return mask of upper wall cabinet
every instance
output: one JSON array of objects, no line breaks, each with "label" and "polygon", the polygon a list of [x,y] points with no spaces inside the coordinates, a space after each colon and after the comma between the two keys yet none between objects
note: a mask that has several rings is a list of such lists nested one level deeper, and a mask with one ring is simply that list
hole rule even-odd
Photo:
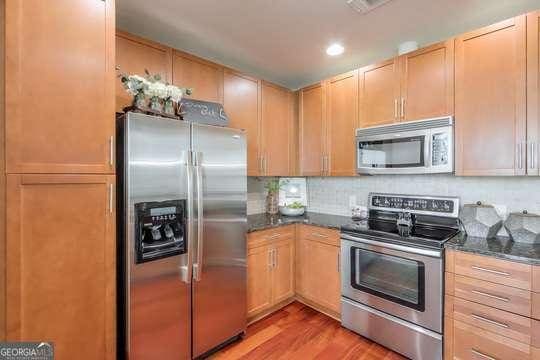
[{"label": "upper wall cabinet", "polygon": [[258,80],[230,70],[225,70],[224,75],[224,91],[223,102],[225,111],[229,119],[229,126],[238,129],[244,129],[246,133],[247,143],[247,166],[248,176],[255,176],[260,175],[260,149],[259,151],[260,136],[259,132],[260,128],[259,108],[260,98],[260,83]]},{"label": "upper wall cabinet", "polygon": [[454,111],[454,40],[443,42],[400,56],[400,91],[401,97],[399,101],[400,119],[404,121],[410,121],[452,115]]},{"label": "upper wall cabinet", "polygon": [[326,163],[322,166],[327,175],[340,176],[350,176],[355,175],[355,130],[358,126],[358,71],[355,70],[330,79],[327,86],[327,117],[326,126],[327,148]]},{"label": "upper wall cabinet", "polygon": [[367,127],[391,123],[399,121],[399,113],[398,109],[399,97],[399,67],[398,58],[389,60],[359,69],[360,122],[360,127]]},{"label": "upper wall cabinet", "polygon": [[47,1],[7,0],[5,4],[6,16],[6,62],[5,66],[6,94],[6,160],[8,173],[114,173],[113,153],[115,84],[115,23],[114,0],[101,1],[93,0],[76,1],[66,0]]},{"label": "upper wall cabinet", "polygon": [[292,174],[292,157],[290,149],[292,138],[292,120],[293,104],[292,93],[288,90],[266,82],[262,80],[261,90],[262,100],[261,143],[260,162],[261,170],[259,174],[269,176],[286,176]]},{"label": "upper wall cabinet", "polygon": [[179,51],[173,50],[173,84],[182,87],[193,88],[193,93],[192,98],[201,100],[221,103],[223,98],[223,68],[218,65]]},{"label": "upper wall cabinet", "polygon": [[456,175],[524,175],[526,171],[526,31],[525,16],[519,16],[457,37],[455,44],[456,93],[455,97],[456,131]]},{"label": "upper wall cabinet", "polygon": [[299,160],[300,174],[304,176],[317,176],[324,175],[324,169],[323,167],[326,163],[325,153],[326,149],[325,122],[326,115],[325,98],[325,87],[323,82],[322,82],[303,89],[299,93]]},{"label": "upper wall cabinet", "polygon": [[539,175],[539,161],[538,161],[540,137],[540,44],[540,11],[527,14],[527,109],[527,175]]},{"label": "upper wall cabinet", "polygon": [[412,121],[449,115],[453,115],[454,91],[454,50],[453,41],[446,41],[373,65],[368,66],[360,69],[360,127],[367,127],[392,123],[402,121]]},{"label": "upper wall cabinet", "polygon": [[[172,49],[163,45],[146,40],[123,32],[117,31],[116,36],[116,64],[117,68],[121,73],[128,74],[135,74],[145,76],[145,70],[148,70],[152,75],[159,74],[166,82],[171,82],[172,78]],[[131,105],[132,101],[132,96],[128,94],[123,87],[119,78],[116,80],[116,111],[120,112],[127,106]]]}]

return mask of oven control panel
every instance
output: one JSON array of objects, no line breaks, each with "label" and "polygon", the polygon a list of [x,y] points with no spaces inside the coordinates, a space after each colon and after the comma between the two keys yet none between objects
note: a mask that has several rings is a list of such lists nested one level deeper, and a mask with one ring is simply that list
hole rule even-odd
[{"label": "oven control panel", "polygon": [[404,210],[415,213],[437,214],[447,216],[458,212],[458,198],[434,198],[419,196],[420,197],[395,195],[375,194],[371,194],[369,208],[373,209],[390,210]]}]

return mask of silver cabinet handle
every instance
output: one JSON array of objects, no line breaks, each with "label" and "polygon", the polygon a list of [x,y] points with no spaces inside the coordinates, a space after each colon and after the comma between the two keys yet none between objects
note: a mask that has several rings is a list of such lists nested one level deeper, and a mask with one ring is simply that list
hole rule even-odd
[{"label": "silver cabinet handle", "polygon": [[536,169],[536,144],[535,142],[531,142],[529,145],[528,149],[529,153],[528,152],[529,165],[529,169]]},{"label": "silver cabinet handle", "polygon": [[194,269],[194,277],[196,281],[200,281],[202,276],[203,266],[203,257],[204,225],[204,209],[203,186],[203,176],[201,163],[202,159],[202,153],[197,151],[195,159],[196,164],[195,167],[196,182],[197,200],[197,246],[197,257],[196,262],[193,267]]},{"label": "silver cabinet handle", "polygon": [[405,110],[405,99],[403,98],[401,98],[401,116],[399,116],[403,119],[404,118]]},{"label": "silver cabinet handle", "polygon": [[262,174],[264,173],[263,162],[263,156],[259,156],[259,173]]},{"label": "silver cabinet handle", "polygon": [[328,236],[326,235],[314,232],[311,235],[315,237],[324,238],[328,238]]},{"label": "silver cabinet handle", "polygon": [[489,360],[497,360],[496,358],[492,357],[481,352],[477,350],[473,349],[471,349],[471,352],[476,355]]},{"label": "silver cabinet handle", "polygon": [[477,270],[486,272],[498,275],[505,276],[509,276],[512,274],[505,272],[499,271],[485,268],[473,265],[472,264],[471,268]]},{"label": "silver cabinet handle", "polygon": [[523,169],[523,145],[520,141],[517,145],[517,161],[518,169]]},{"label": "silver cabinet handle", "polygon": [[187,250],[186,254],[187,258],[187,264],[180,266],[181,277],[184,282],[189,284],[191,282],[193,274],[192,256],[193,240],[193,201],[193,168],[192,161],[191,152],[185,152],[186,165],[187,189]]},{"label": "silver cabinet handle", "polygon": [[270,269],[273,268],[273,249],[269,249],[268,252],[268,265]]},{"label": "silver cabinet handle", "polygon": [[109,164],[111,168],[114,164],[114,137],[111,135],[109,139]]},{"label": "silver cabinet handle", "polygon": [[113,212],[113,198],[114,198],[113,193],[114,189],[114,186],[111,182],[111,184],[109,184],[109,213],[112,214]]},{"label": "silver cabinet handle", "polygon": [[394,99],[394,118],[397,119],[398,117],[398,99]]},{"label": "silver cabinet handle", "polygon": [[471,314],[471,317],[478,320],[494,325],[504,328],[509,328],[509,325],[504,323],[499,322],[485,317],[480,315],[475,314]]},{"label": "silver cabinet handle", "polygon": [[278,265],[278,256],[277,249],[275,249],[273,250],[274,256],[274,261],[273,266],[275,269]]},{"label": "silver cabinet handle", "polygon": [[491,298],[497,300],[505,302],[509,302],[510,300],[510,299],[491,294],[476,290],[471,290],[472,293],[483,296]]}]

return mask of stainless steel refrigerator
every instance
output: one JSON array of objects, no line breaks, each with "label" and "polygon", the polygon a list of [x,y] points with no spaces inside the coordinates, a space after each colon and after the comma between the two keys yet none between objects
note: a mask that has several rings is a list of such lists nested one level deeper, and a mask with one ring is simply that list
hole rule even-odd
[{"label": "stainless steel refrigerator", "polygon": [[199,357],[243,334],[246,327],[246,203],[247,199],[246,142],[244,132],[234,129],[198,124],[128,112],[118,121],[119,149],[119,173],[122,214],[120,233],[121,283],[120,305],[122,309],[119,323],[124,356],[131,360],[148,359],[185,359]]}]

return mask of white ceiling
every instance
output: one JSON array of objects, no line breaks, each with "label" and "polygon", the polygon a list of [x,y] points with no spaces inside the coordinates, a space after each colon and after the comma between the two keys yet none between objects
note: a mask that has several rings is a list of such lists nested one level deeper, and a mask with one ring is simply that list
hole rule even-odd
[{"label": "white ceiling", "polygon": [[[394,56],[400,43],[409,40],[416,40],[421,46],[445,39],[451,36],[535,9],[540,9],[540,0],[394,0],[364,15],[359,14],[346,4],[345,0],[123,0],[117,0],[117,26],[122,29],[237,69],[249,74],[295,89],[327,77]],[[340,41],[345,47],[344,55],[333,58],[326,55],[325,48],[334,41]]]}]

